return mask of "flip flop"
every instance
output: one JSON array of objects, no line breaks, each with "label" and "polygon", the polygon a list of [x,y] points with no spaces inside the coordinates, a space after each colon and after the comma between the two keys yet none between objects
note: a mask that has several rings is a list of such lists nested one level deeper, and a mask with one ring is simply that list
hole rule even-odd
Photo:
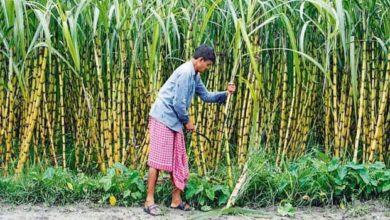
[{"label": "flip flop", "polygon": [[176,209],[182,210],[185,211],[190,211],[191,209],[191,207],[186,207],[187,203],[186,203],[182,201],[181,201],[179,205],[175,207],[171,206],[171,208]]},{"label": "flip flop", "polygon": [[159,205],[153,204],[151,205],[143,208],[145,209],[143,209],[144,211],[145,212],[153,216],[157,216],[162,215],[162,213],[158,206]]}]

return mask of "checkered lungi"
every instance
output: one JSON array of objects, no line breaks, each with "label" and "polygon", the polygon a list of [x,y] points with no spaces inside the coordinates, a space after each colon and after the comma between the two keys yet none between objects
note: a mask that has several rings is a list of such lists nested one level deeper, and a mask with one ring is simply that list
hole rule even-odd
[{"label": "checkered lungi", "polygon": [[177,132],[172,130],[154,118],[150,117],[149,120],[150,146],[149,156],[148,161],[148,165],[158,170],[164,170],[172,173],[174,183],[177,188],[183,191],[187,182],[189,173],[188,163],[183,132]]}]

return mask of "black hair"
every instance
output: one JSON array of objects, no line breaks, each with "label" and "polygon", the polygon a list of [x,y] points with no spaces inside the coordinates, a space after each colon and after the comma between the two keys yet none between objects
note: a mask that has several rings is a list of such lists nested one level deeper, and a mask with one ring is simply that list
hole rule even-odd
[{"label": "black hair", "polygon": [[215,63],[216,57],[215,53],[213,48],[208,46],[204,44],[203,44],[196,48],[194,53],[193,56],[194,59],[197,59],[201,57],[206,61],[209,60]]}]

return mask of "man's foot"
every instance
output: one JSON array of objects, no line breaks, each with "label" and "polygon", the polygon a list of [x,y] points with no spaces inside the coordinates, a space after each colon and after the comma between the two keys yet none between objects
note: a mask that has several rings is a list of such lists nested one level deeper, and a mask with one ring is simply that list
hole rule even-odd
[{"label": "man's foot", "polygon": [[147,213],[153,216],[163,215],[162,214],[162,213],[159,207],[157,206],[159,205],[153,204],[148,206],[145,205],[144,210]]},{"label": "man's foot", "polygon": [[191,209],[190,205],[185,202],[182,201],[178,204],[171,204],[171,208],[175,209],[179,209],[185,211],[190,211]]}]

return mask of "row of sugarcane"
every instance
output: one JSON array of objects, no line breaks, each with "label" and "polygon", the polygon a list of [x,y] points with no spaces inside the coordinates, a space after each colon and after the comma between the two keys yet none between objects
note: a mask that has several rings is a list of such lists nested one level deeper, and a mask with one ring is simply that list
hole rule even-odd
[{"label": "row of sugarcane", "polygon": [[[189,110],[197,129],[188,139],[190,160],[199,175],[226,170],[230,185],[233,184],[232,168],[236,166],[242,169],[249,155],[257,150],[275,156],[276,165],[298,158],[315,147],[329,154],[357,162],[389,161],[390,145],[389,79],[390,72],[388,30],[388,11],[383,11],[379,19],[355,5],[340,6],[354,17],[350,18],[354,26],[346,27],[345,17],[339,15],[340,1],[300,1],[288,3],[281,1],[270,1],[266,4],[255,2],[227,1],[206,1],[198,5],[179,1],[122,2],[117,0],[68,2],[43,0],[33,4],[28,1],[14,2],[8,1],[0,14],[0,18],[7,21],[1,26],[0,67],[0,163],[3,175],[12,172],[20,174],[25,166],[35,165],[56,166],[89,172],[97,169],[104,173],[115,163],[121,163],[134,169],[146,169],[149,148],[148,113],[160,87],[176,67],[191,57],[191,53],[198,44],[206,42],[214,46],[217,56],[217,63],[207,74],[201,75],[209,91],[224,91],[228,82],[237,83],[237,93],[229,98],[225,105],[203,103],[197,97]],[[373,7],[380,11],[384,3],[378,2]],[[355,20],[360,15],[368,19]],[[25,15],[20,22],[20,13]],[[23,25],[30,25],[22,31]],[[25,45],[20,44],[22,38]]]}]

